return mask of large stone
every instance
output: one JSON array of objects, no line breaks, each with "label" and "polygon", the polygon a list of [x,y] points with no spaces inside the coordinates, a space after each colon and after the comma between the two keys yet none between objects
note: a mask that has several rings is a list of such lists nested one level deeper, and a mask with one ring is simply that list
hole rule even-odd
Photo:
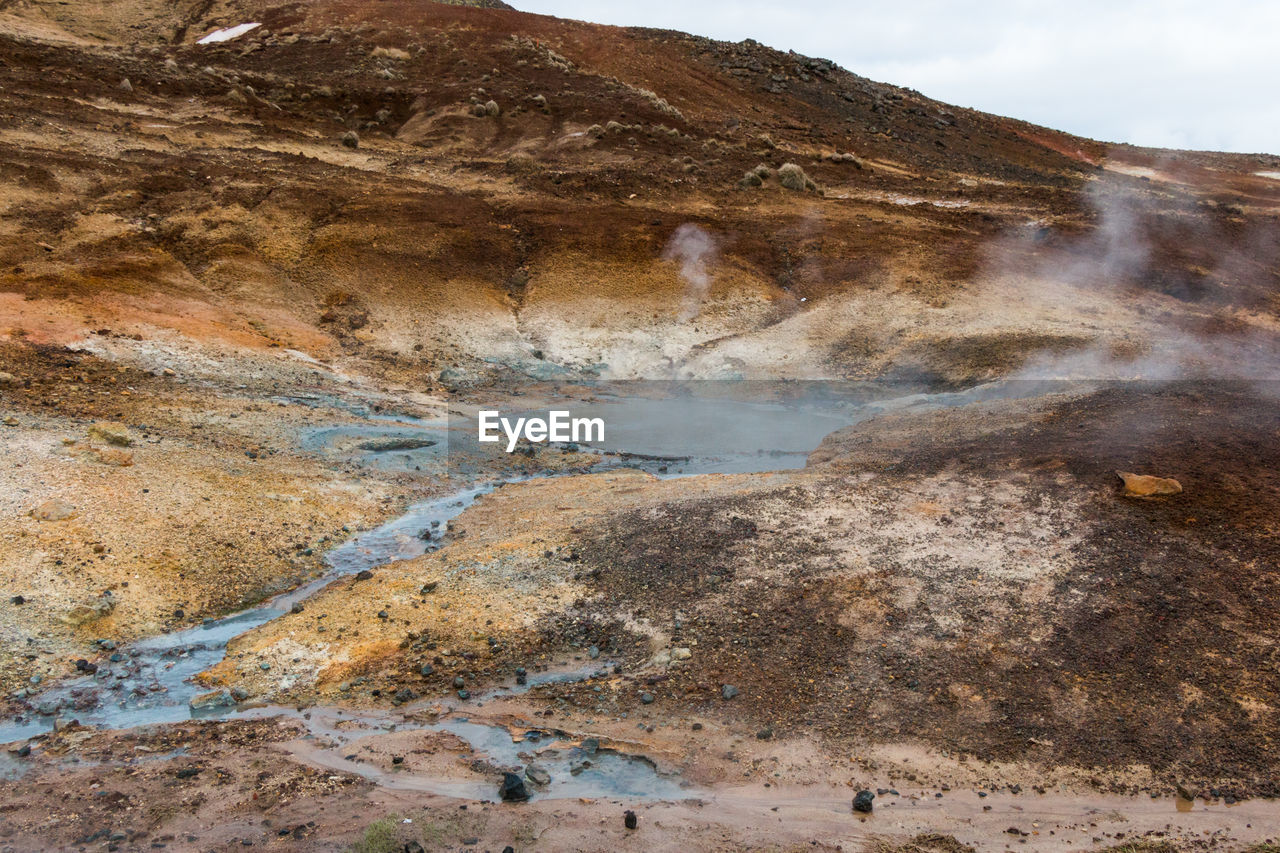
[{"label": "large stone", "polygon": [[528,800],[530,795],[525,786],[523,778],[519,774],[507,772],[504,776],[499,793],[503,801],[515,802]]},{"label": "large stone", "polygon": [[1181,484],[1175,479],[1117,471],[1117,475],[1121,478],[1124,484],[1124,496],[1148,498],[1149,497],[1164,496],[1180,494],[1182,490]]},{"label": "large stone", "polygon": [[193,697],[189,702],[190,709],[194,711],[203,711],[235,706],[236,702],[230,690],[224,688],[207,692]]},{"label": "large stone", "polygon": [[125,425],[117,422],[99,422],[92,425],[88,430],[90,437],[99,439],[113,445],[124,447],[130,446],[134,443],[134,439]]},{"label": "large stone", "polygon": [[119,467],[128,467],[134,464],[133,453],[112,447],[94,447],[89,450],[86,456],[96,462],[102,464]]},{"label": "large stone", "polygon": [[871,813],[873,810],[873,801],[875,796],[870,790],[861,790],[856,795],[853,801],[852,807],[855,812],[864,813]]},{"label": "large stone", "polygon": [[88,603],[75,606],[61,618],[64,623],[73,627],[77,627],[107,616],[114,610],[115,603],[114,598],[108,595],[99,597]]},{"label": "large stone", "polygon": [[66,502],[59,499],[50,499],[33,509],[30,514],[34,518],[41,521],[55,522],[73,518],[77,513],[76,508]]}]

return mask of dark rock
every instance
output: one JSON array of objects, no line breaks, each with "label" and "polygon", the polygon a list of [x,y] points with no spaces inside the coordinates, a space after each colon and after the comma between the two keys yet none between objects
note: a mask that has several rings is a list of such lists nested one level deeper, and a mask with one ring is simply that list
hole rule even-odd
[{"label": "dark rock", "polygon": [[730,700],[739,695],[739,689],[732,685],[726,684],[722,686],[722,691],[721,691],[723,699]]},{"label": "dark rock", "polygon": [[453,686],[456,688],[463,688],[465,685],[465,679],[461,676],[456,676],[453,680]]},{"label": "dark rock", "polygon": [[398,690],[394,695],[394,699],[402,703],[411,701],[417,697],[416,692],[410,688],[405,687]]},{"label": "dark rock", "polygon": [[457,690],[457,697],[462,700],[469,700],[471,695],[469,691],[465,689]]},{"label": "dark rock", "polygon": [[424,595],[433,592],[438,586],[438,581],[429,581],[421,587],[420,593]]},{"label": "dark rock", "polygon": [[16,605],[20,605],[24,604],[26,600],[24,596],[20,595],[16,595],[11,598],[11,603]]},{"label": "dark rock", "polygon": [[650,704],[654,702],[655,698],[651,693],[646,692],[641,694],[640,701],[644,704]]},{"label": "dark rock", "polygon": [[865,789],[858,792],[853,800],[852,808],[856,812],[870,814],[873,810],[873,802],[875,795],[870,791]]},{"label": "dark rock", "polygon": [[297,602],[292,605],[291,609],[291,613],[295,614],[299,614],[304,611],[304,607],[301,602]]},{"label": "dark rock", "polygon": [[355,575],[356,580],[367,580],[373,578],[373,572],[369,570],[362,570]]},{"label": "dark rock", "polygon": [[516,683],[519,685],[527,685],[527,673],[524,667],[518,667],[515,671]]},{"label": "dark rock", "polygon": [[177,779],[186,779],[195,777],[200,773],[200,769],[193,767],[180,768],[176,773]]},{"label": "dark rock", "polygon": [[423,664],[420,669],[420,674],[424,676],[431,676],[434,672],[434,667],[430,664]]},{"label": "dark rock", "polygon": [[541,766],[536,764],[531,764],[526,767],[525,774],[527,780],[532,783],[539,786],[544,786],[550,784],[552,778],[549,772]]},{"label": "dark rock", "polygon": [[633,830],[637,828],[638,820],[634,811],[630,810],[626,810],[624,813],[624,825],[626,829]]},{"label": "dark rock", "polygon": [[403,756],[393,756],[392,761],[393,765],[398,765],[403,764],[405,760]]},{"label": "dark rock", "polygon": [[403,847],[403,853],[425,853],[424,849],[421,844],[416,841],[409,841]]},{"label": "dark rock", "polygon": [[385,610],[381,610],[376,614],[379,619],[385,620],[389,618],[389,613]]},{"label": "dark rock", "polygon": [[773,730],[769,726],[755,733],[758,740],[770,740],[773,735]]},{"label": "dark rock", "polygon": [[518,774],[507,772],[504,776],[499,792],[502,800],[510,802],[528,800],[530,795],[525,786],[523,778]]}]

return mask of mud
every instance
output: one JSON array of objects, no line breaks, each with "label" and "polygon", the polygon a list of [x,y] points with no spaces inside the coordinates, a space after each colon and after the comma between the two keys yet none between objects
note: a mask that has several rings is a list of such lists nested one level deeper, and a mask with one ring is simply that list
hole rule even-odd
[{"label": "mud", "polygon": [[[0,687],[9,748],[0,755],[0,845],[6,849],[403,849],[824,849],[1267,850],[1277,837],[1276,482],[1279,159],[1113,146],[945,104],[814,59],[760,45],[530,16],[499,4],[353,0],[91,4],[0,3],[0,513]],[[605,448],[533,447],[497,460],[456,439],[478,407],[536,408],[555,402],[620,419],[618,443]],[[524,804],[496,802],[503,771],[549,762],[551,785]],[[813,382],[877,382],[897,393],[833,406]],[[1117,470],[1178,480],[1179,494],[1126,497]],[[671,242],[694,228],[710,248],[692,276]],[[771,176],[786,162],[801,165],[816,187],[793,193]],[[241,699],[191,720],[190,699],[219,689]],[[203,35],[259,22],[229,41],[196,44]],[[850,810],[862,789],[879,793],[870,817]],[[758,188],[738,184],[761,164],[772,171]],[[566,670],[588,678],[535,683]]]}]

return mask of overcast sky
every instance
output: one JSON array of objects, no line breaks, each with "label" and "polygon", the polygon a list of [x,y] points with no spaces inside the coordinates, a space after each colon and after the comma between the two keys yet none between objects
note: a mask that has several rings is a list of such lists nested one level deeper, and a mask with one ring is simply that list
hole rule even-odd
[{"label": "overcast sky", "polygon": [[776,48],[832,59],[851,71],[876,80],[910,87],[938,100],[1024,119],[1097,139],[1155,146],[1280,154],[1280,3],[1275,0],[1160,0],[1076,0],[1067,3],[1038,0],[823,2],[816,0],[647,0],[638,3],[601,0],[508,0],[520,10],[605,23],[675,29],[732,41],[752,38]]}]

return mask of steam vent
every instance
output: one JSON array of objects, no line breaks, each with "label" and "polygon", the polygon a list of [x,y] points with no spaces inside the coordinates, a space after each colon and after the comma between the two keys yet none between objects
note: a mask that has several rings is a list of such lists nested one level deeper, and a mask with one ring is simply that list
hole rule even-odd
[{"label": "steam vent", "polygon": [[[1239,93],[1280,75],[1273,51],[1252,52],[1280,23],[1268,10],[1174,9],[1140,23],[1129,0],[1098,10],[1087,39],[1057,11],[1004,2],[960,15],[935,4],[611,4],[321,0],[14,0],[0,14],[0,851],[644,851],[1276,853],[1280,846],[1280,155],[1144,148],[1230,147],[1268,119],[1273,90],[1235,111]],[[1092,47],[1061,74],[1055,58],[1085,41]],[[1194,57],[1198,90],[1177,76]]]}]

